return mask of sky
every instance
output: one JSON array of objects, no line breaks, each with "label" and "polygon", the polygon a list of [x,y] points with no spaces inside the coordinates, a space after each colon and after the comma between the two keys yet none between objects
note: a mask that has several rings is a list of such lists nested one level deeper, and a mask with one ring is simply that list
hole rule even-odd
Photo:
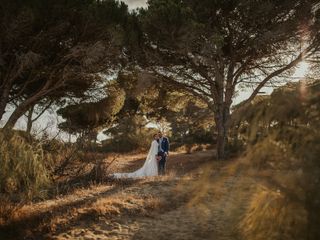
[{"label": "sky", "polygon": [[146,7],[147,5],[146,3],[148,2],[145,0],[122,0],[123,2],[127,4],[130,10],[140,7]]},{"label": "sky", "polygon": [[[297,67],[296,71],[294,73],[291,78],[292,78],[291,80],[292,82],[301,80],[305,78],[308,72],[309,68],[308,63],[304,62],[301,62]],[[250,95],[252,91],[252,89],[248,88],[238,92],[240,93],[235,97],[234,102],[234,104],[237,104],[247,99]],[[261,92],[265,92],[265,94],[271,94],[274,89],[271,87],[263,87],[261,90]]]}]

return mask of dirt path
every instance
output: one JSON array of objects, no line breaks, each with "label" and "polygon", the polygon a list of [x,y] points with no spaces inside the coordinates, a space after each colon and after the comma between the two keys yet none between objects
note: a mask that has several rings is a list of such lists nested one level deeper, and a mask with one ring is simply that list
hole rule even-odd
[{"label": "dirt path", "polygon": [[208,179],[196,180],[193,186],[193,195],[188,203],[174,210],[162,214],[155,219],[143,219],[141,222],[141,230],[134,235],[134,239],[177,239],[186,239],[204,239],[227,240],[240,239],[237,229],[237,224],[240,220],[249,201],[252,192],[249,186],[252,186],[252,180],[241,176],[241,172],[239,171],[231,175],[227,173],[228,167],[214,172],[213,178],[208,181]]},{"label": "dirt path", "polygon": [[[255,188],[253,180],[243,175],[241,171],[233,170],[234,162],[213,162],[211,150],[206,152],[199,152],[189,155],[182,154],[170,156],[170,171],[169,176],[121,183],[112,186],[108,185],[97,186],[74,193],[61,199],[52,200],[25,207],[22,211],[30,211],[24,221],[32,221],[34,216],[39,217],[43,216],[41,226],[37,226],[33,229],[27,229],[24,233],[25,239],[103,239],[118,240],[122,239],[163,240],[213,239],[218,240],[236,240],[241,239],[237,231],[237,226]],[[126,160],[125,169],[131,169],[142,162],[132,158],[131,165]]]}]

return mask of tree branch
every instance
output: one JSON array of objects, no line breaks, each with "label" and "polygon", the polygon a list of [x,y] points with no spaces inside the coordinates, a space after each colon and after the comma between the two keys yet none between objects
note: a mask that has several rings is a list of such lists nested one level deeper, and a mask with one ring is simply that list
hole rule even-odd
[{"label": "tree branch", "polygon": [[249,103],[252,101],[259,92],[265,85],[268,81],[286,71],[294,67],[303,60],[306,55],[312,50],[313,46],[311,45],[302,52],[292,61],[287,65],[273,72],[263,79],[254,90],[253,92],[247,100],[245,100],[244,104]]}]

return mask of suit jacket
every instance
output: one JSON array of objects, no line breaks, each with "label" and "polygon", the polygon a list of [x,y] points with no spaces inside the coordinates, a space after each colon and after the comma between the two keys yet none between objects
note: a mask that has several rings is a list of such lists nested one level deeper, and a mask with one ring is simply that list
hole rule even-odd
[{"label": "suit jacket", "polygon": [[163,151],[164,152],[169,152],[170,148],[170,146],[168,138],[164,137],[163,136],[161,144],[161,148]]}]

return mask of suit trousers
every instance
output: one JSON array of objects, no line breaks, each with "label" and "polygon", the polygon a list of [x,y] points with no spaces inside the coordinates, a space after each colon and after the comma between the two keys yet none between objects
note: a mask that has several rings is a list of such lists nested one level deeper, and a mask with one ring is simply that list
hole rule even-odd
[{"label": "suit trousers", "polygon": [[163,152],[159,152],[158,155],[161,156],[161,160],[159,160],[158,167],[158,171],[159,175],[165,175],[166,171],[166,157],[167,157],[165,153]]}]

